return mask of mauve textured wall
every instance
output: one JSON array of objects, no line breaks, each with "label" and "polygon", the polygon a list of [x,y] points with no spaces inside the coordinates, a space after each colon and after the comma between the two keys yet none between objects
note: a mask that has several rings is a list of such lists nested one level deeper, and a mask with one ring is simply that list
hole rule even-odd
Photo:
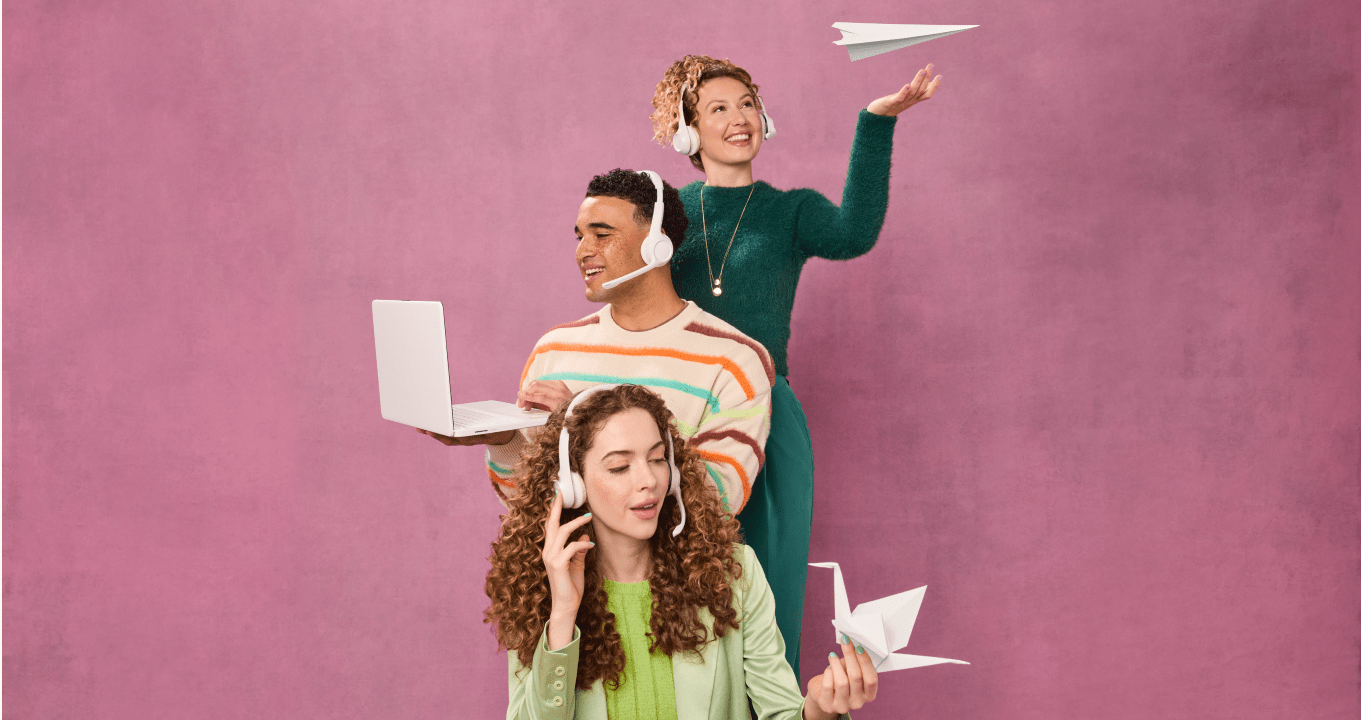
[{"label": "mauve textured wall", "polygon": [[[527,3],[15,0],[4,5],[4,701],[7,719],[497,717],[505,706],[505,662],[481,618],[486,558],[500,512],[475,449],[447,448],[378,416],[369,302],[376,297],[440,299],[449,307],[462,399],[511,398],[526,352],[544,328],[591,313],[572,265],[572,221],[589,176],[617,166],[655,169],[677,184],[699,177],[679,155],[649,143],[649,97],[665,66],[687,51],[730,57],[753,71],[781,131],[757,160],[757,176],[781,187],[811,186],[839,199],[856,111],[932,60],[945,78],[936,98],[905,113],[896,130],[891,206],[878,248],[854,262],[809,264],[795,311],[790,377],[809,414],[819,469],[812,559],[842,562],[853,603],[929,583],[912,649],[974,662],[891,674],[863,718],[1357,718],[1361,601],[1358,470],[1361,405],[1361,217],[1358,212],[1358,4],[1339,1],[1115,2],[960,0],[764,3]],[[831,22],[981,23],[957,36],[851,64]],[[804,632],[806,672],[820,667],[830,644],[831,573],[812,571]]]}]

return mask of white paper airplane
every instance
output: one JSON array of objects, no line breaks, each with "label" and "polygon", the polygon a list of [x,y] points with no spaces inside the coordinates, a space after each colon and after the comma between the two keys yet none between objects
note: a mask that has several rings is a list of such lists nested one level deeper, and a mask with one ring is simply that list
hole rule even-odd
[{"label": "white paper airplane", "polygon": [[838,22],[831,25],[842,32],[842,38],[833,44],[846,45],[852,62],[890,51],[964,31],[979,26],[975,25],[937,25],[860,23]]},{"label": "white paper airplane", "polygon": [[878,672],[915,668],[945,663],[970,664],[964,661],[893,652],[906,647],[926,590],[926,586],[858,605],[854,611],[850,610],[841,570],[836,562],[823,563],[808,563],[814,567],[834,569],[835,609],[834,627],[842,634],[849,636],[853,642],[865,648]]}]

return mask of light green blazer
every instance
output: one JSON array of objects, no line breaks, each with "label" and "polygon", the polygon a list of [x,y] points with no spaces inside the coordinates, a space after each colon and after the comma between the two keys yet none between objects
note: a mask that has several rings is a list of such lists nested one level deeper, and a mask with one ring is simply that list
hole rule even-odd
[{"label": "light green blazer", "polygon": [[[798,682],[784,656],[785,646],[775,620],[773,597],[762,569],[752,550],[741,544],[739,561],[744,567],[743,577],[734,584],[734,606],[739,614],[739,628],[705,644],[699,654],[676,654],[672,658],[678,720],[735,720],[749,717],[747,702],[748,695],[761,720],[791,720],[802,717],[803,698]],[[575,628],[572,642],[558,651],[548,651],[545,632],[529,668],[523,668],[514,652],[508,654],[510,699],[507,720],[608,720],[603,682],[598,680],[587,690],[575,690],[580,644],[580,630]],[[703,608],[699,610],[699,618],[712,633],[712,616]]]}]

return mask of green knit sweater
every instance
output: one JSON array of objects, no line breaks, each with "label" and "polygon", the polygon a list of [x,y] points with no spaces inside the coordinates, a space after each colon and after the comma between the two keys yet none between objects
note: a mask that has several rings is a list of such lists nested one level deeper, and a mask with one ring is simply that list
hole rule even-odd
[{"label": "green knit sweater", "polygon": [[614,614],[616,630],[621,637],[625,658],[625,667],[617,690],[605,685],[607,713],[610,720],[676,720],[677,714],[673,672],[671,658],[665,654],[648,652],[652,597],[648,581],[619,583],[604,579],[604,589],[608,596],[607,609]]},{"label": "green knit sweater", "polygon": [[[736,188],[704,187],[701,213],[700,189],[703,183],[696,181],[679,190],[690,223],[685,240],[677,250],[670,267],[677,292],[762,344],[773,358],[778,375],[788,375],[787,354],[792,309],[801,269],[807,258],[850,259],[868,252],[876,242],[887,210],[892,139],[897,118],[876,115],[862,109],[858,121],[841,208],[813,189],[778,190],[763,182]],[[705,253],[704,227],[707,223],[709,261],[716,278],[743,206],[747,204],[722,273],[722,296],[713,296]]]}]

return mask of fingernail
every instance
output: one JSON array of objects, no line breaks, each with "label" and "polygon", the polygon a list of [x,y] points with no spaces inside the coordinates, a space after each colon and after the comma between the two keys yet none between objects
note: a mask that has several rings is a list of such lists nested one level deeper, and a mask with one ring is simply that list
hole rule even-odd
[{"label": "fingernail", "polygon": [[857,645],[855,645],[857,654],[861,654],[861,655],[865,654],[865,650],[863,646]]},{"label": "fingernail", "polygon": [[846,634],[842,633],[839,637],[839,641],[843,644],[848,643],[849,639]]},{"label": "fingernail", "polygon": [[593,513],[589,512],[586,512],[583,517],[592,517]]},{"label": "fingernail", "polygon": [[829,659],[833,659],[837,658],[837,656],[835,652],[830,652],[829,655]]},{"label": "fingernail", "polygon": [[560,490],[559,489],[555,489],[554,498],[555,499],[559,496],[560,492]]}]

